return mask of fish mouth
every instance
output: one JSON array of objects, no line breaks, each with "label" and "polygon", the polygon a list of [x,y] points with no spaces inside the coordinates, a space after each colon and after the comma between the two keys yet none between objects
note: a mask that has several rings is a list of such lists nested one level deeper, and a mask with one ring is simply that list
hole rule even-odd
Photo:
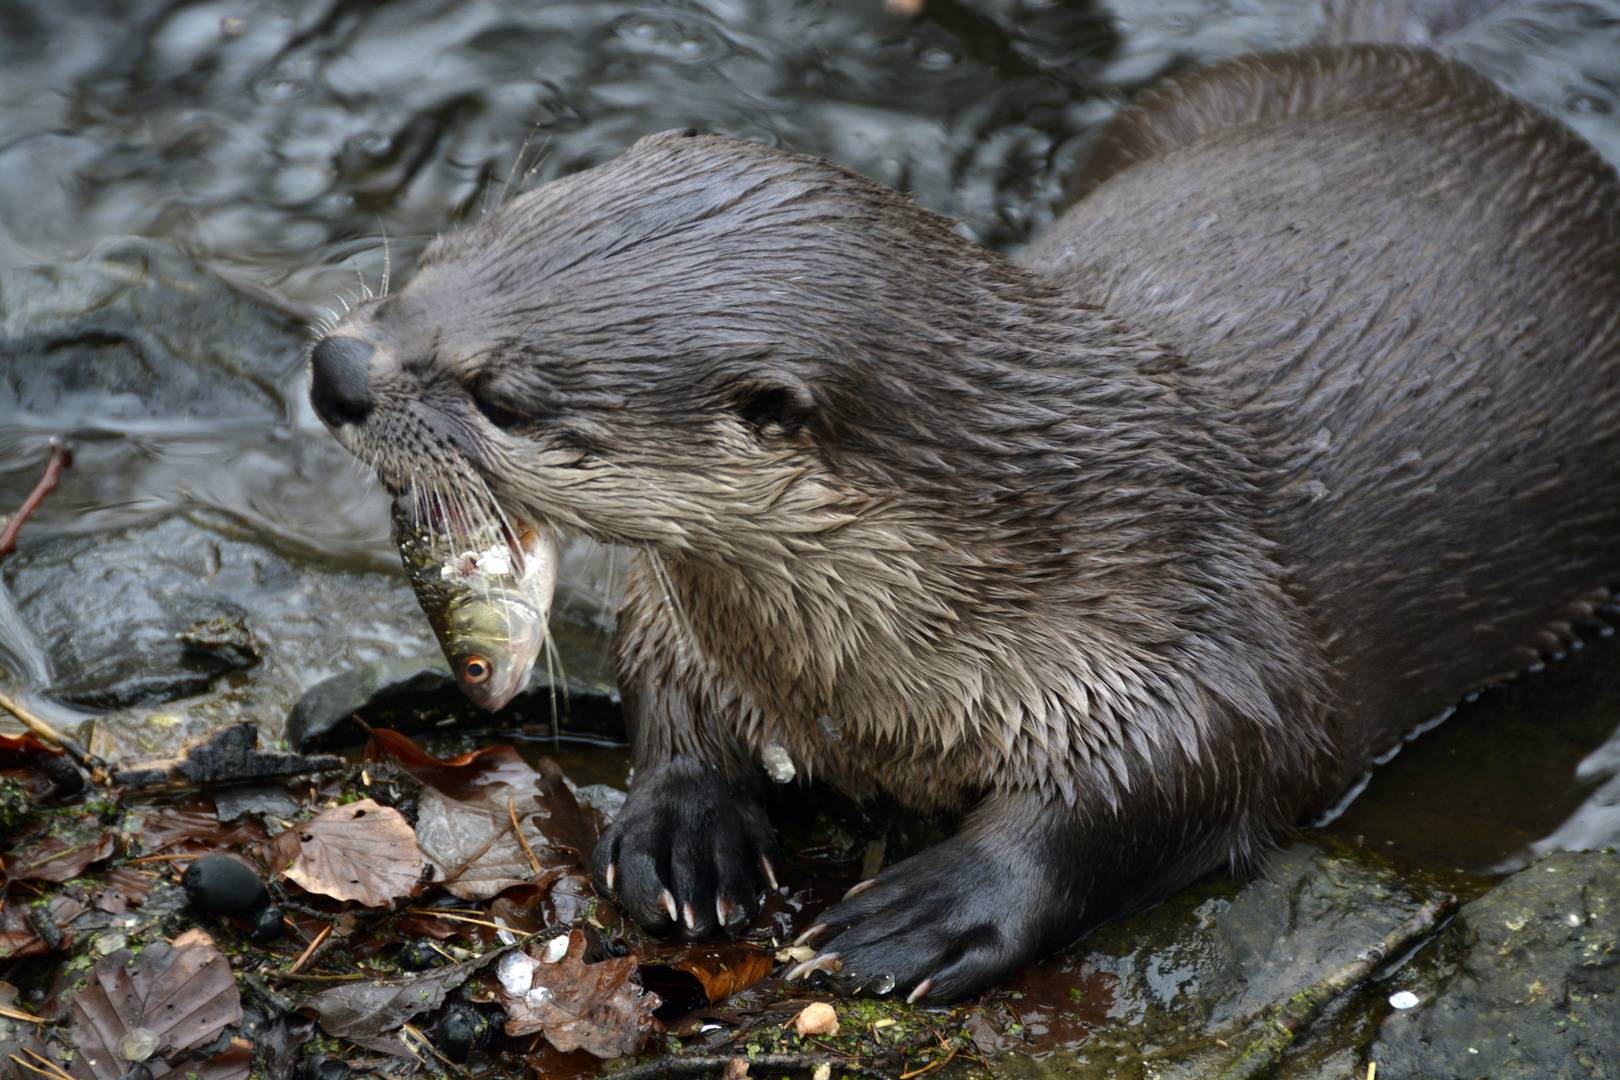
[{"label": "fish mouth", "polygon": [[556,584],[558,545],[556,531],[546,523],[504,512],[489,512],[458,499],[418,493],[393,500],[393,537],[418,601],[428,618],[459,686],[471,701],[487,711],[498,711],[523,689],[540,654],[549,642],[548,621]]}]

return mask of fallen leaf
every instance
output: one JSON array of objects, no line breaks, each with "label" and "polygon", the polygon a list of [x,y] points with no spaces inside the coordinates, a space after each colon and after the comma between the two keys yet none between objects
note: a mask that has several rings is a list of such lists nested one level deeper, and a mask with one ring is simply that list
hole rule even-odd
[{"label": "fallen leaf", "polygon": [[351,1039],[376,1048],[375,1040],[421,1014],[437,1009],[450,991],[458,987],[477,970],[513,950],[516,946],[507,946],[471,960],[419,974],[343,984],[311,995],[305,1002],[305,1011],[313,1010],[323,1030],[332,1035]]},{"label": "fallen leaf", "polygon": [[543,777],[508,745],[490,747],[446,760],[438,760],[395,731],[374,729],[366,752],[367,760],[389,760],[424,784],[419,800],[416,839],[426,860],[435,868],[434,882],[461,899],[486,901],[509,887],[531,883],[536,873],[528,855],[533,852],[542,870],[577,863],[573,851],[553,845],[539,823],[552,821],[554,814],[572,832],[579,827],[556,802],[541,806],[539,787]]},{"label": "fallen leaf", "polygon": [[138,906],[149,897],[153,889],[154,880],[132,869],[116,869],[107,872],[102,885],[92,896],[95,907],[110,914],[121,914],[131,906]]},{"label": "fallen leaf", "polygon": [[654,946],[643,955],[643,963],[664,966],[687,972],[697,979],[710,1003],[716,1003],[758,982],[769,975],[774,965],[772,954],[766,950],[744,944],[716,942],[692,944],[671,944]]},{"label": "fallen leaf", "polygon": [[544,959],[552,943],[533,943],[523,952],[511,952],[496,965],[500,986],[495,995],[509,1013],[505,1032],[513,1037],[540,1031],[558,1051],[585,1050],[602,1059],[636,1054],[663,1025],[652,1014],[662,1001],[632,980],[639,962],[629,956],[587,965],[582,958],[587,945],[582,930],[574,929],[568,937],[566,951],[552,963]]},{"label": "fallen leaf", "polygon": [[227,1026],[242,1022],[240,999],[228,961],[205,932],[193,928],[170,943],[158,942],[146,946],[136,959],[124,948],[101,959],[92,968],[87,986],[73,994],[70,1004],[70,1036],[79,1048],[68,1071],[82,1080],[117,1080],[126,1072],[131,1060],[119,1052],[126,1039],[150,1041],[152,1048],[144,1063],[155,1080],[168,1074],[173,1069],[164,1051],[181,1051],[212,1042]]},{"label": "fallen leaf", "polygon": [[35,845],[17,854],[10,866],[11,877],[18,879],[35,879],[58,883],[65,882],[82,874],[87,867],[112,855],[115,848],[115,830],[105,829],[97,835],[93,834],[87,839],[74,836],[50,835]]},{"label": "fallen leaf", "polygon": [[[15,958],[40,955],[54,951],[53,946],[41,939],[30,917],[30,913],[36,909],[28,903],[13,901],[7,903],[0,919],[0,958]],[[58,893],[46,903],[46,915],[63,933],[63,948],[72,947],[74,936],[66,928],[88,909],[88,905],[74,897]]]},{"label": "fallen leaf", "polygon": [[147,811],[136,835],[147,852],[159,852],[181,841],[194,841],[210,849],[222,848],[236,844],[261,842],[265,837],[263,827],[252,821],[229,824],[222,823],[211,805],[194,803],[184,807],[162,807]]},{"label": "fallen leaf", "polygon": [[586,864],[607,827],[607,819],[599,810],[579,802],[559,766],[549,758],[543,757],[539,761],[539,778],[536,784],[538,805],[537,824],[552,846],[571,850],[582,864]]},{"label": "fallen leaf", "polygon": [[327,810],[271,839],[268,849],[270,866],[308,891],[343,900],[355,900],[369,907],[388,907],[394,898],[409,894],[420,880],[424,858],[412,829],[396,809],[381,806],[369,798]]}]

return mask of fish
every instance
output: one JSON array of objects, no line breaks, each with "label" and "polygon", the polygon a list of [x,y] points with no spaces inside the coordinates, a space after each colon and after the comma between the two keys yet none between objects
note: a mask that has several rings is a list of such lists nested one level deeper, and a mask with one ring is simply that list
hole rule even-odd
[{"label": "fish", "polygon": [[490,519],[476,525],[450,519],[442,511],[431,516],[414,513],[404,500],[395,500],[392,513],[392,536],[417,599],[427,617],[460,688],[477,705],[493,713],[503,707],[522,689],[542,649],[548,644],[548,621],[557,580],[558,546],[555,533],[545,525],[529,521]]}]

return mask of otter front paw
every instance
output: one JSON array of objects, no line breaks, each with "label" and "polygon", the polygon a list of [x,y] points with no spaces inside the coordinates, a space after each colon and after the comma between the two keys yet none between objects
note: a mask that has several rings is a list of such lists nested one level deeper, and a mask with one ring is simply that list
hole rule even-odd
[{"label": "otter front paw", "polygon": [[668,766],[637,776],[623,809],[593,854],[594,876],[598,891],[613,894],[636,922],[653,933],[676,929],[688,940],[703,938],[718,928],[730,933],[747,925],[757,910],[761,885],[774,886],[778,854],[772,829],[762,808],[750,792],[709,773]]},{"label": "otter front paw", "polygon": [[876,878],[856,886],[799,939],[817,945],[819,953],[787,972],[789,981],[824,971],[833,989],[845,994],[899,994],[910,999],[960,999],[1002,980],[1061,940],[1064,923],[1073,923],[1064,900],[1050,882],[1020,872],[1017,864],[958,836],[884,871]]}]

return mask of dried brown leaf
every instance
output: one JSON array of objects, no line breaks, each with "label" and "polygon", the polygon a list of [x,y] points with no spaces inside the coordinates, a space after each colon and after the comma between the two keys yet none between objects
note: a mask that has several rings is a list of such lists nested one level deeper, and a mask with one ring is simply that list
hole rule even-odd
[{"label": "dried brown leaf", "polygon": [[500,986],[495,994],[509,1014],[505,1032],[513,1037],[540,1031],[555,1048],[564,1052],[583,1049],[602,1059],[638,1053],[652,1035],[663,1028],[652,1012],[662,1003],[657,995],[647,992],[632,979],[639,963],[633,958],[612,959],[593,964],[583,962],[586,943],[582,930],[571,931],[564,954],[551,963],[544,960],[551,943],[532,943],[525,952],[513,952],[502,958],[497,968]]},{"label": "dried brown leaf", "polygon": [[397,810],[381,806],[370,798],[331,808],[273,838],[269,846],[271,866],[310,892],[362,903],[369,907],[386,907],[397,897],[411,893],[422,875],[423,857],[414,832]]},{"label": "dried brown leaf", "polygon": [[258,844],[267,837],[263,827],[256,821],[227,824],[221,823],[211,805],[195,803],[185,807],[160,807],[147,812],[136,835],[147,852],[156,853],[186,842],[199,849],[212,851],[238,844]]},{"label": "dried brown leaf", "polygon": [[549,758],[542,757],[539,761],[538,778],[536,782],[538,811],[537,824],[552,846],[571,850],[582,864],[587,864],[594,849],[607,827],[606,817],[598,809],[579,803],[559,766]]},{"label": "dried brown leaf", "polygon": [[[13,900],[7,903],[0,919],[0,958],[17,958],[44,954],[53,951],[53,946],[41,939],[33,922],[33,913],[38,910],[28,903]],[[63,934],[62,947],[71,948],[75,936],[65,929],[88,909],[88,905],[76,898],[59,892],[47,902],[44,917],[48,917]]]},{"label": "dried brown leaf", "polygon": [[448,993],[466,981],[474,972],[513,949],[503,948],[481,957],[421,974],[343,984],[311,995],[305,1002],[304,1011],[313,1011],[327,1034],[347,1038],[377,1049],[377,1039],[421,1014],[439,1008]]},{"label": "dried brown leaf", "polygon": [[107,872],[102,887],[93,894],[93,902],[96,907],[111,914],[120,914],[131,906],[138,906],[148,898],[153,890],[154,880],[138,871],[130,869],[116,869]]},{"label": "dried brown leaf", "polygon": [[105,829],[86,838],[79,838],[72,835],[51,835],[17,855],[11,865],[11,876],[18,879],[33,879],[62,883],[78,876],[89,866],[112,855],[115,848],[115,830]]},{"label": "dried brown leaf", "polygon": [[146,946],[133,962],[129,950],[118,950],[94,964],[87,986],[71,996],[69,1033],[78,1048],[69,1071],[81,1080],[119,1080],[130,1062],[119,1054],[120,1043],[133,1032],[143,1028],[157,1038],[156,1048],[144,1063],[156,1080],[172,1071],[164,1051],[181,1051],[208,1043],[230,1025],[241,1023],[242,1013],[239,996],[228,961],[205,932],[194,928],[169,943],[159,942]]},{"label": "dried brown leaf", "polygon": [[688,973],[697,979],[710,1003],[719,1002],[767,977],[774,966],[773,956],[769,951],[741,943],[708,942],[704,943],[655,946],[643,959],[643,963],[665,966]]}]

